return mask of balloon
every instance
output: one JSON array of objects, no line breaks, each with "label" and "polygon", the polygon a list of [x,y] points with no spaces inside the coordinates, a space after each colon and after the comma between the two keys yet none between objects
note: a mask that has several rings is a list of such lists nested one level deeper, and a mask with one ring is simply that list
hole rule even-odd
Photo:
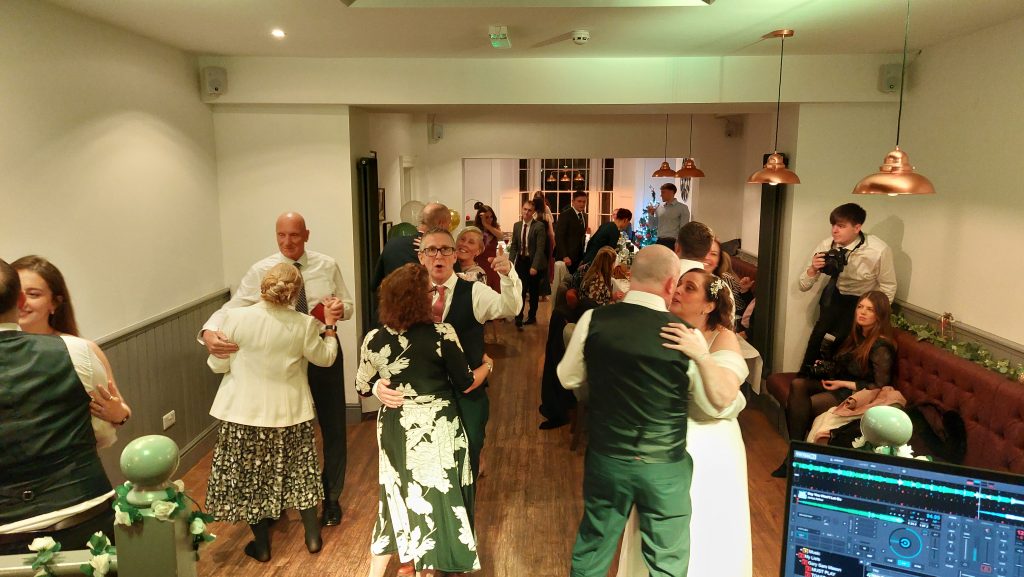
[{"label": "balloon", "polygon": [[406,203],[401,207],[400,214],[401,222],[408,223],[418,226],[421,213],[425,205],[421,202],[413,200]]},{"label": "balloon", "polygon": [[882,446],[901,447],[912,437],[913,425],[908,415],[897,407],[879,406],[867,410],[862,418],[861,429],[866,440],[876,446]]},{"label": "balloon", "polygon": [[449,230],[453,231],[457,229],[461,223],[461,216],[459,212],[455,210],[450,209],[450,219]]},{"label": "balloon", "polygon": [[388,231],[388,238],[390,239],[398,237],[409,237],[414,236],[419,232],[416,226],[407,222],[403,222],[395,225]]}]

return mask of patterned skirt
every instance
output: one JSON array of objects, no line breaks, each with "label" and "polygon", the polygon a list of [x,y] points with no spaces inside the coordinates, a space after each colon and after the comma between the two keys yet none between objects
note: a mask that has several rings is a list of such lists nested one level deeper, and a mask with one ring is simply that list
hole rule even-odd
[{"label": "patterned skirt", "polygon": [[256,427],[227,422],[222,422],[214,451],[206,499],[206,509],[219,521],[256,523],[266,518],[278,518],[284,509],[305,509],[314,507],[322,500],[324,495],[314,437],[312,420],[287,427]]}]

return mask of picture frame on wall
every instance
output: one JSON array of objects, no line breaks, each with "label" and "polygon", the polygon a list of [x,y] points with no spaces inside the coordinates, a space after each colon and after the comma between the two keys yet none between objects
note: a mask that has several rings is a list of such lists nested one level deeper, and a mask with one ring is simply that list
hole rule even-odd
[{"label": "picture frame on wall", "polygon": [[378,218],[381,222],[385,221],[386,215],[385,188],[378,188],[379,213]]},{"label": "picture frame on wall", "polygon": [[387,241],[390,230],[393,226],[393,221],[385,221],[381,223],[381,246],[382,248]]}]

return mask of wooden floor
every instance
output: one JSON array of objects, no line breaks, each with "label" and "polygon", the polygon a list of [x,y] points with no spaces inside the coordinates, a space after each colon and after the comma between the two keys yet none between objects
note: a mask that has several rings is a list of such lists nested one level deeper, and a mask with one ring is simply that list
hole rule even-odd
[{"label": "wooden floor", "polygon": [[[538,429],[539,385],[547,327],[544,321],[519,333],[511,323],[498,323],[496,344],[488,344],[488,352],[495,360],[495,374],[490,388],[491,414],[483,460],[485,475],[477,484],[477,538],[483,570],[478,575],[502,577],[563,577],[569,574],[571,548],[581,513],[582,455],[569,452],[569,427],[544,432]],[[336,577],[364,577],[368,570],[370,537],[377,510],[377,457],[373,416],[348,429],[348,469],[342,504],[345,516],[341,525],[324,529],[324,548],[318,555],[308,555],[303,544],[303,531],[296,511],[272,527],[272,561],[260,564],[243,555],[242,548],[251,537],[247,525],[214,523],[211,529],[219,538],[203,549],[198,568],[199,576],[230,575],[289,577],[328,575]],[[782,460],[787,445],[763,413],[748,407],[739,418],[747,448],[755,577],[778,577],[785,483],[768,475]],[[190,493],[203,502],[211,458],[209,454],[183,477]],[[398,568],[393,560],[390,576]],[[546,311],[542,309],[539,318],[546,319]],[[488,330],[488,341],[496,337]]]}]

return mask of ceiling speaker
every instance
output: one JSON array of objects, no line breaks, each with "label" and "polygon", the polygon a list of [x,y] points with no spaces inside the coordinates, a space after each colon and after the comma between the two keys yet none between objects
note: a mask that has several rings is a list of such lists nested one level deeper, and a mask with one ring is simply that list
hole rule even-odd
[{"label": "ceiling speaker", "polygon": [[885,93],[893,93],[899,91],[901,82],[901,63],[884,64],[880,67],[878,85],[878,91]]},{"label": "ceiling speaker", "polygon": [[210,66],[202,68],[200,76],[201,84],[201,95],[205,98],[215,98],[226,92],[227,86],[227,72],[225,68]]}]

